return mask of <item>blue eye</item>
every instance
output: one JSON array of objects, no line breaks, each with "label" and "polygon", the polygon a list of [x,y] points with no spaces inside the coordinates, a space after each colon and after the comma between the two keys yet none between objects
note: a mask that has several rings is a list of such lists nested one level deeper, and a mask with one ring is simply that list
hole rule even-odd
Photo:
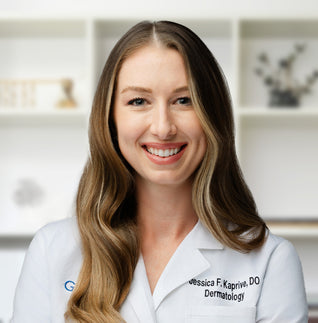
[{"label": "blue eye", "polygon": [[144,105],[145,103],[145,99],[141,98],[135,98],[131,100],[128,103],[128,105],[139,106]]},{"label": "blue eye", "polygon": [[182,98],[178,98],[176,102],[178,104],[189,106],[192,104],[191,99],[188,97],[180,97]]}]

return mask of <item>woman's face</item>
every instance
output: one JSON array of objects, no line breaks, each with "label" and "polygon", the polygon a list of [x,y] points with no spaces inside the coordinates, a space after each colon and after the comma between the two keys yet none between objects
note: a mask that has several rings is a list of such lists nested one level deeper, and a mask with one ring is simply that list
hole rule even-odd
[{"label": "woman's face", "polygon": [[140,180],[162,185],[178,185],[186,183],[191,184],[191,176],[202,160],[206,150],[206,138],[192,105],[189,92],[187,75],[182,57],[176,50],[165,48],[154,44],[141,48],[125,60],[118,75],[114,106],[114,118],[117,130],[119,147],[123,156],[134,169]]}]

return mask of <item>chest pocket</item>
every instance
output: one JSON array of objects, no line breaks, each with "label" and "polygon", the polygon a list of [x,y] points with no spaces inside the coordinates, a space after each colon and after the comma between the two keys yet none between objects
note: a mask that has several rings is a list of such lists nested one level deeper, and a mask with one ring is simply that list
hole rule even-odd
[{"label": "chest pocket", "polygon": [[215,322],[220,323],[255,323],[256,318],[255,317],[256,311],[256,307],[246,307],[214,306],[196,306],[191,308],[187,316],[186,323],[211,323]]}]

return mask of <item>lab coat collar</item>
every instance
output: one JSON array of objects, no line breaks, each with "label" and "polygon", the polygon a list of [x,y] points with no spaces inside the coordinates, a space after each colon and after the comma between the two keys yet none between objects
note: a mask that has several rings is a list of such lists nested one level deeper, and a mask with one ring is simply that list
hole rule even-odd
[{"label": "lab coat collar", "polygon": [[156,322],[155,316],[155,312],[167,295],[168,295],[175,289],[208,269],[210,264],[200,250],[219,250],[223,249],[223,245],[215,239],[211,233],[206,229],[199,220],[194,227],[181,243],[169,261],[158,281],[152,296],[151,293],[142,256],[141,255],[136,267],[134,277],[127,300],[132,306],[136,314],[141,322],[147,322],[151,323]]},{"label": "lab coat collar", "polygon": [[224,249],[224,247],[211,233],[202,223],[199,219],[197,223],[195,226],[185,239],[184,242],[188,237],[195,248],[200,249]]},{"label": "lab coat collar", "polygon": [[136,321],[131,318],[130,317],[130,321],[137,322],[144,322],[155,323],[156,321],[153,300],[148,280],[144,263],[142,256],[140,256],[137,265],[135,269],[133,280],[130,289],[130,291],[125,302],[124,301],[124,306],[131,305],[136,315],[137,319]]},{"label": "lab coat collar", "polygon": [[153,294],[153,299],[155,310],[157,309],[166,296],[178,287],[205,271],[210,267],[210,264],[201,252],[200,249],[219,250],[223,249],[223,245],[215,239],[211,233],[206,229],[200,221],[198,222],[189,234],[185,238],[174,253],[159,279]]}]

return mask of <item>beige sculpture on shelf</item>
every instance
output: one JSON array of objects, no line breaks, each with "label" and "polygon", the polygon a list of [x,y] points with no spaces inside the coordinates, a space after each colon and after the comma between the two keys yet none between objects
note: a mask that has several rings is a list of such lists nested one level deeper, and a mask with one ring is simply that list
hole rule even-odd
[{"label": "beige sculpture on shelf", "polygon": [[63,79],[65,80],[61,80],[61,84],[65,97],[62,99],[57,103],[57,107],[64,108],[72,108],[76,107],[76,103],[73,97],[72,92],[73,88],[73,84],[72,80],[68,79]]},{"label": "beige sculpture on shelf", "polygon": [[72,90],[73,92],[73,81],[70,79],[54,79],[50,80],[40,79],[0,79],[0,107],[5,108],[34,108],[37,104],[36,99],[37,87],[40,85],[59,83],[62,88],[63,97],[56,103],[56,106],[60,108],[73,108],[77,106],[76,102],[73,97]]}]

